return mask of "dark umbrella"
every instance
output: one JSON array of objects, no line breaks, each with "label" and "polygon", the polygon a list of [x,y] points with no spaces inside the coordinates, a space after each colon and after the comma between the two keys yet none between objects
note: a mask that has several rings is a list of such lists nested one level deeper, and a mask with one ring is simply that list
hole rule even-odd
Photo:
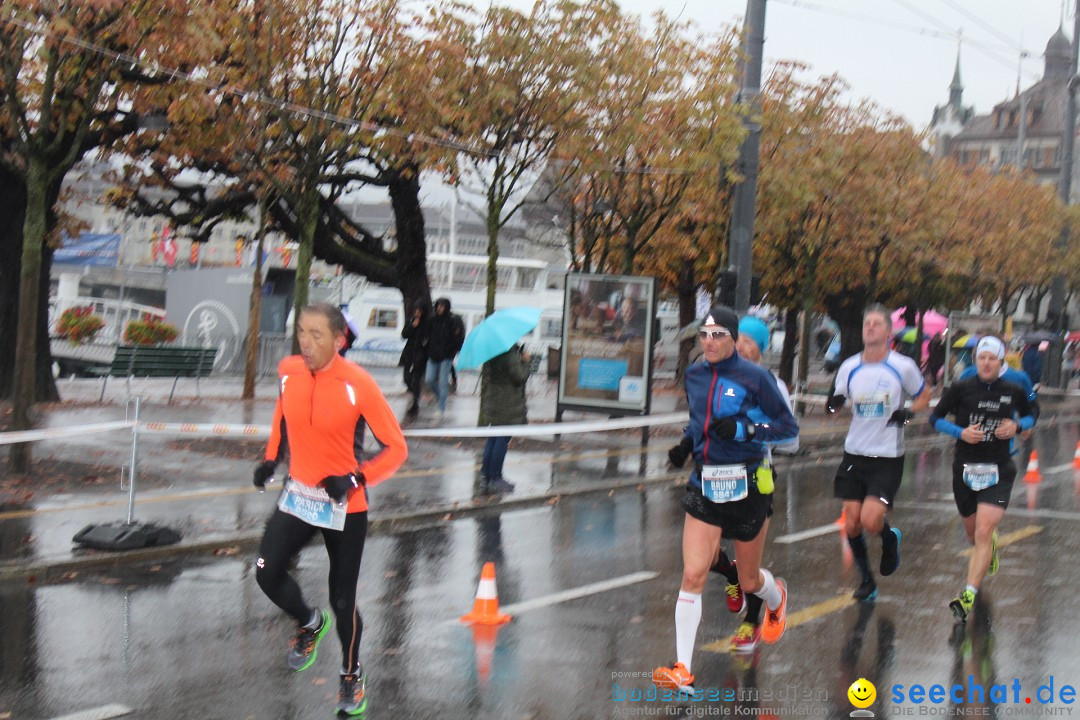
[{"label": "dark umbrella", "polygon": [[1049,342],[1060,343],[1062,339],[1059,334],[1046,330],[1034,330],[1023,334],[1021,337],[1022,341],[1028,344],[1037,344],[1043,342]]}]

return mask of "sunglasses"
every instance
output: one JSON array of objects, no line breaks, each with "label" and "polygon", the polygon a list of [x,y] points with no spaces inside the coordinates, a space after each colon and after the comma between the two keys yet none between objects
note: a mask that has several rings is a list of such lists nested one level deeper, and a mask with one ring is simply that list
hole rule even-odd
[{"label": "sunglasses", "polygon": [[698,337],[703,340],[710,338],[710,337],[715,340],[722,340],[723,338],[731,336],[731,332],[724,329],[712,331],[699,330]]}]

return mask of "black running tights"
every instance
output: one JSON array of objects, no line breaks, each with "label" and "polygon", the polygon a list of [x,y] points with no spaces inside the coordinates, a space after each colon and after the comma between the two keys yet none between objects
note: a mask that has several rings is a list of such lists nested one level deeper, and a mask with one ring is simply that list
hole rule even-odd
[{"label": "black running tights", "polygon": [[354,673],[358,667],[358,648],[362,637],[363,624],[356,606],[356,592],[367,527],[367,512],[349,513],[342,531],[317,528],[276,508],[266,527],[256,564],[256,581],[270,600],[302,625],[309,622],[314,611],[304,600],[300,587],[288,571],[291,561],[317,531],[321,531],[329,560],[329,596],[343,653],[343,670]]}]

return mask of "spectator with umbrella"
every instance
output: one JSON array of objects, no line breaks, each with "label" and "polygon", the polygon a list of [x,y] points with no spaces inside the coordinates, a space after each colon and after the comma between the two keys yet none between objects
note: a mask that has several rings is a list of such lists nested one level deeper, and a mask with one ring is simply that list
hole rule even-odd
[{"label": "spectator with umbrella", "polygon": [[[540,309],[519,307],[496,311],[477,326],[466,338],[459,357],[459,365],[464,369],[482,364],[482,386],[478,426],[496,427],[525,424],[527,419],[525,386],[530,372],[530,355],[517,342],[537,326],[541,313]],[[481,492],[485,494],[513,492],[515,486],[503,477],[504,461],[511,437],[507,435],[488,437],[484,448],[481,473],[482,477]]]}]

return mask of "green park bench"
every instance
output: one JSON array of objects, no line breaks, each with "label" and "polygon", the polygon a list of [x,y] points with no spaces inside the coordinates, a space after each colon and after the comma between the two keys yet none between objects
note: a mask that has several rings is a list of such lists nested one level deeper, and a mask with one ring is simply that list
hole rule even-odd
[{"label": "green park bench", "polygon": [[178,379],[182,377],[196,379],[197,394],[199,394],[199,379],[211,375],[218,348],[212,347],[151,346],[139,346],[119,345],[110,366],[103,368],[98,373],[104,376],[101,395],[99,401],[103,400],[108,377],[126,377],[129,396],[131,392],[130,381],[132,377],[164,378],[173,377],[174,381],[169,399],[171,404]]}]

